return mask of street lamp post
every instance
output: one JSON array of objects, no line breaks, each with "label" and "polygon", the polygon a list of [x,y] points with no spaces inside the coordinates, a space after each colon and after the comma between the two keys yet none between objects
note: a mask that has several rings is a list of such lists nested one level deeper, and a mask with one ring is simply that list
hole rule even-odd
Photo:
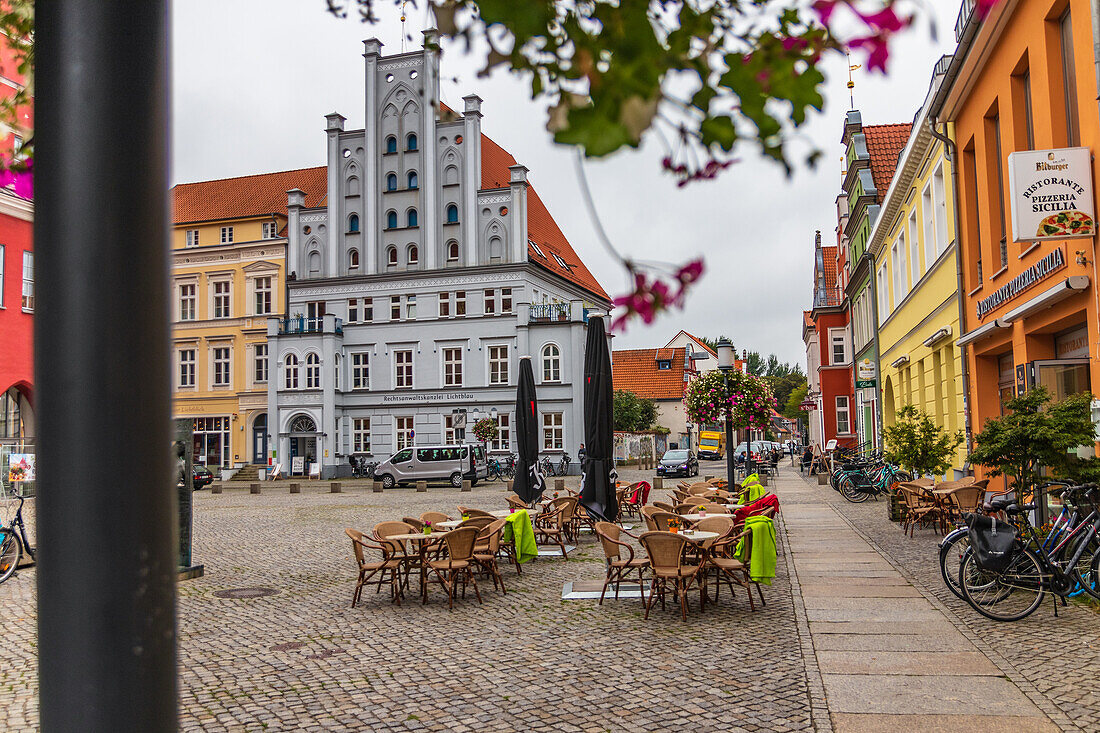
[{"label": "street lamp post", "polygon": [[723,337],[718,341],[717,346],[719,369],[723,374],[727,399],[726,404],[726,418],[725,423],[727,470],[727,488],[731,490],[735,483],[734,452],[732,421],[732,409],[728,400],[729,392],[729,373],[733,367],[733,345],[727,338]]},{"label": "street lamp post", "polygon": [[[751,426],[746,426],[746,455],[744,477],[746,478],[755,472],[755,464],[751,448],[751,436],[752,430]],[[748,374],[748,356],[747,349],[743,349],[742,358],[743,368],[746,374]]]}]

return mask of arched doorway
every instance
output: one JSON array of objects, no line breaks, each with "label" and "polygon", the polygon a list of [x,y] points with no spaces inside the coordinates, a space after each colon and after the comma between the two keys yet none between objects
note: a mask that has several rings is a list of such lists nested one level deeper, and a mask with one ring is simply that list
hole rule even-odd
[{"label": "arched doorway", "polygon": [[266,464],[268,452],[267,413],[261,413],[253,420],[252,449],[253,454],[252,463],[261,465]]},{"label": "arched doorway", "polygon": [[[317,461],[317,430],[315,421],[307,415],[302,414],[292,418],[289,428],[290,442],[290,470],[292,474],[301,475],[308,475],[310,464]],[[304,459],[296,462],[295,458]]]}]

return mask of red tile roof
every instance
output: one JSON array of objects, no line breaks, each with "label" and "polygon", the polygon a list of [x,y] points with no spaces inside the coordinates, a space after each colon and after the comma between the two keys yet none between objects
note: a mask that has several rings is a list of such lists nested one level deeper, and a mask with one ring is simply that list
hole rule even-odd
[{"label": "red tile roof", "polygon": [[717,352],[701,339],[690,333],[685,330],[681,329],[680,333],[682,333],[697,344],[702,347],[705,351],[714,356],[717,357]]},{"label": "red tile roof", "polygon": [[[645,349],[615,350],[612,354],[612,379],[613,389],[630,391],[640,397],[664,400],[678,400],[682,399],[686,384],[684,380],[685,368],[685,347],[670,349]],[[657,359],[671,359],[671,368],[666,370],[657,370]]]},{"label": "red tile roof", "polygon": [[890,124],[863,126],[862,131],[865,135],[873,181],[878,193],[877,202],[882,203],[888,189],[897,166],[899,155],[906,145],[910,135],[911,123]]},{"label": "red tile roof", "polygon": [[836,287],[837,283],[837,247],[833,245],[822,246],[823,268],[825,283],[825,287],[827,291]]},{"label": "red tile roof", "polygon": [[811,329],[815,327],[815,323],[812,315],[812,311],[803,311],[804,328],[811,328]]},{"label": "red tile roof", "polygon": [[286,215],[287,191],[296,188],[306,192],[306,207],[315,207],[321,204],[327,189],[327,167],[316,167],[214,180],[180,184],[173,187],[173,221],[177,224],[193,222],[235,219],[274,214]]},{"label": "red tile roof", "polygon": [[[540,247],[544,256],[540,256],[528,243],[528,257],[531,262],[570,281],[604,300],[611,299],[573,249],[533,187],[528,187],[528,238]],[[482,134],[482,166],[481,189],[508,188],[510,180],[509,167],[517,164],[515,158],[486,135]],[[554,258],[555,253],[569,266],[569,271],[561,267]]]}]

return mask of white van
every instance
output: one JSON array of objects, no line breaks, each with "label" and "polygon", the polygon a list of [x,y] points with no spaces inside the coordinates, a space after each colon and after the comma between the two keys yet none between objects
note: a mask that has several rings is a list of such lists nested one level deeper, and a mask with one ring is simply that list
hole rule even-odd
[{"label": "white van", "polygon": [[485,451],[482,445],[430,445],[405,448],[379,464],[374,471],[375,480],[381,481],[384,488],[391,488],[396,485],[422,480],[447,480],[454,488],[461,488],[463,479],[470,479],[474,486],[479,479],[487,478],[488,468]]}]

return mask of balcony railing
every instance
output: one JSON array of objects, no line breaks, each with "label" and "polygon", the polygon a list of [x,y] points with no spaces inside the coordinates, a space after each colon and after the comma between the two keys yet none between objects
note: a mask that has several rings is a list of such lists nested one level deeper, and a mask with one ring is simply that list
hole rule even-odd
[{"label": "balcony railing", "polygon": [[[319,334],[324,333],[324,318],[299,316],[284,317],[279,320],[279,335],[308,334]],[[343,322],[341,318],[334,318],[335,325],[334,333],[342,335],[342,328]]]},{"label": "balcony railing", "polygon": [[843,300],[843,291],[839,288],[819,289],[815,294],[814,303],[814,307],[822,307],[839,306]]},{"label": "balcony railing", "polygon": [[558,304],[539,304],[530,306],[530,312],[529,321],[533,323],[539,322],[543,323],[548,322],[568,322],[570,315],[570,307],[568,303],[560,303]]}]

